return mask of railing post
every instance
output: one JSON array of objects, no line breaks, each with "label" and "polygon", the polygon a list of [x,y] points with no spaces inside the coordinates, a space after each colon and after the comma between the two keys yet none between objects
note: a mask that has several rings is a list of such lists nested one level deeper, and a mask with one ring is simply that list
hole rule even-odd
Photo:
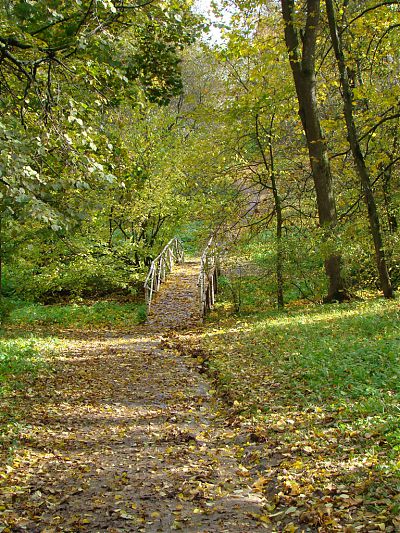
[{"label": "railing post", "polygon": [[169,258],[169,268],[171,272],[173,265],[173,254],[172,250],[169,250],[168,256]]},{"label": "railing post", "polygon": [[184,254],[182,242],[176,237],[170,240],[159,255],[153,260],[144,284],[145,292],[145,297],[148,310],[150,311],[153,294],[159,290],[162,282],[166,279],[168,273],[170,273],[175,262],[180,263],[184,262]]}]

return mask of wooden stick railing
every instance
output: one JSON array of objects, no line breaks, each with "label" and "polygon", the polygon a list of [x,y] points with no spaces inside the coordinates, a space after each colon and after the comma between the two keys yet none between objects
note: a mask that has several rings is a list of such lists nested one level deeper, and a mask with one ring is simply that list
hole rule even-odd
[{"label": "wooden stick railing", "polygon": [[215,297],[218,287],[217,283],[219,272],[219,264],[217,250],[213,236],[209,241],[205,249],[201,258],[200,274],[198,281],[198,286],[200,302],[200,310],[201,316],[205,315],[207,311],[211,309],[215,302]]},{"label": "wooden stick railing", "polygon": [[174,238],[170,240],[159,255],[152,261],[149,272],[144,284],[146,302],[148,311],[150,311],[153,295],[159,290],[162,283],[166,278],[166,277],[171,271],[175,263],[184,263],[184,251],[182,242],[176,236]]}]

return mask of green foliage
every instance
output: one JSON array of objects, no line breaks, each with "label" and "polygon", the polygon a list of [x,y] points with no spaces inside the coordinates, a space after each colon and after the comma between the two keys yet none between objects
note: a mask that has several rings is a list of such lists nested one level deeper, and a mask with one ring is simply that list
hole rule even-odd
[{"label": "green foliage", "polygon": [[114,150],[104,126],[109,114],[120,105],[145,107],[149,100],[163,105],[182,90],[179,51],[192,41],[199,24],[199,19],[192,14],[188,2],[149,2],[131,9],[108,1],[67,2],[56,0],[50,3],[39,1],[33,6],[25,2],[0,2],[1,25],[0,30],[2,89],[0,132],[3,148],[0,153],[0,196],[3,200],[2,215],[5,209],[15,217],[40,220],[56,231],[68,225],[69,218],[77,218],[75,197],[80,196],[80,211],[87,211],[87,202],[81,192],[107,188],[117,177],[110,171],[120,157]]},{"label": "green foliage", "polygon": [[207,230],[201,220],[192,221],[179,227],[178,232],[183,243],[184,250],[186,255],[191,256],[197,255],[201,255],[202,251],[204,247],[204,241],[208,239],[209,237]]},{"label": "green foliage", "polygon": [[[277,285],[276,280],[276,240],[272,231],[267,230],[250,236],[246,235],[240,241],[236,242],[235,247],[224,257],[222,267],[224,274],[220,284],[222,299],[231,300],[234,306],[235,312],[250,313],[276,306]],[[323,273],[324,245],[318,230],[306,229],[300,231],[296,229],[288,231],[282,243],[284,298],[287,303],[299,299],[320,300],[326,289]]]},{"label": "green foliage", "polygon": [[[113,291],[129,292],[142,280],[151,260],[178,230],[183,230],[191,254],[217,227],[222,241],[233,239],[234,232],[254,238],[251,245],[241,246],[258,271],[234,306],[245,312],[275,300],[277,258],[276,195],[282,212],[282,255],[285,301],[301,298],[319,299],[324,292],[323,262],[332,250],[341,250],[345,274],[352,289],[376,287],[376,277],[366,218],[354,169],[347,152],[347,143],[333,56],[318,47],[320,66],[317,87],[324,129],[328,140],[337,199],[339,220],[336,237],[327,242],[316,226],[317,213],[302,129],[277,7],[256,1],[236,3],[230,26],[225,32],[225,42],[214,47],[200,46],[188,48],[199,28],[199,19],[190,12],[190,1],[149,2],[128,10],[123,3],[55,0],[49,3],[0,2],[3,91],[0,106],[0,182],[3,262],[7,265],[7,291],[13,286],[19,297],[47,301],[66,295],[76,297]],[[396,22],[399,13],[383,6],[351,22],[352,40],[345,26],[346,60],[360,72],[354,82],[355,114],[375,186],[392,273],[398,277],[398,237],[390,217],[398,218],[398,143],[397,90],[392,78],[399,59],[389,51],[397,48],[398,39],[384,14],[390,13]],[[343,16],[357,16],[361,3],[343,8]],[[229,275],[228,290],[235,299],[235,284],[247,283]],[[259,282],[269,289],[267,296],[257,295]],[[376,28],[371,41],[365,38],[367,29]]]},{"label": "green foliage", "polygon": [[86,296],[99,296],[115,292],[122,292],[126,294],[136,294],[139,280],[143,277],[136,272],[121,260],[115,259],[111,254],[103,257],[96,257],[90,254],[74,256],[67,262],[60,262],[57,257],[47,264],[40,267],[34,264],[29,265],[18,261],[8,273],[9,284],[13,289],[13,293],[20,298],[42,301],[55,301],[63,297],[76,298]]}]

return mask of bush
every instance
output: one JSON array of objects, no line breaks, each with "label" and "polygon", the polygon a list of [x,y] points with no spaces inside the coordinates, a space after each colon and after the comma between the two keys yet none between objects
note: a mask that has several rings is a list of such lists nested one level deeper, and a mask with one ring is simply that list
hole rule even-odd
[{"label": "bush", "polygon": [[17,297],[34,301],[50,302],[58,300],[62,297],[77,298],[87,296],[100,296],[117,291],[121,291],[127,294],[136,294],[137,286],[142,276],[138,271],[121,260],[116,259],[111,255],[96,257],[90,254],[86,255],[81,254],[74,257],[68,262],[56,260],[38,268],[30,266],[25,268],[21,265],[9,272],[9,276],[14,288],[14,292]]}]

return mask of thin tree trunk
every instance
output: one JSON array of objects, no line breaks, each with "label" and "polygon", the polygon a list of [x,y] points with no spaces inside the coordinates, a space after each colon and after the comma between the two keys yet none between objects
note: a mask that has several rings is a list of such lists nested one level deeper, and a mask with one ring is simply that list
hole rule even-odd
[{"label": "thin tree trunk", "polygon": [[363,190],[365,202],[367,206],[369,224],[375,250],[376,264],[383,293],[386,298],[393,298],[393,289],[388,271],[379,216],[369,174],[358,138],[353,112],[353,97],[346,66],[343,50],[341,38],[339,34],[336,19],[335,8],[332,0],[325,0],[326,4],[331,38],[340,74],[340,81],[342,89],[342,95],[344,106],[344,112],[349,142],[357,171]]},{"label": "thin tree trunk", "polygon": [[261,153],[266,170],[269,174],[271,182],[271,187],[274,200],[274,206],[276,214],[276,244],[277,248],[276,263],[277,300],[278,308],[283,309],[284,305],[283,274],[283,253],[282,240],[283,218],[282,202],[278,190],[277,186],[274,162],[274,156],[272,142],[272,131],[274,119],[274,115],[272,115],[268,133],[269,135],[269,163],[266,154],[260,138],[259,125],[259,117],[257,113],[255,118],[256,134],[257,143]]},{"label": "thin tree trunk", "polygon": [[[285,23],[285,38],[299,105],[299,112],[306,138],[316,195],[320,226],[326,230],[328,235],[332,235],[337,222],[337,214],[330,166],[325,138],[322,131],[317,103],[315,65],[316,40],[320,16],[320,0],[307,0],[306,4],[307,14],[305,28],[300,34],[294,20],[295,0],[281,0],[283,18]],[[342,301],[349,298],[341,273],[341,255],[337,252],[333,251],[325,261],[325,269],[329,282],[328,294],[324,301]],[[302,44],[301,50],[300,40]]]},{"label": "thin tree trunk", "polygon": [[397,151],[398,141],[397,130],[394,136],[393,144],[392,153],[390,157],[390,166],[384,171],[383,176],[383,187],[382,185],[384,202],[387,220],[389,231],[392,234],[396,233],[398,229],[398,223],[397,219],[393,205],[391,186],[393,163],[394,158],[393,154]]},{"label": "thin tree trunk", "polygon": [[0,214],[0,306],[2,302],[3,292],[2,288],[3,274],[3,245],[2,247],[3,239],[2,231],[3,229],[2,217]]},{"label": "thin tree trunk", "polygon": [[283,268],[283,250],[282,241],[283,219],[282,201],[277,188],[272,140],[272,130],[274,115],[271,120],[270,129],[270,136],[269,149],[271,173],[270,174],[272,189],[276,213],[276,239],[277,247],[276,268],[277,290],[277,298],[278,308],[284,308],[284,299]]},{"label": "thin tree trunk", "polygon": [[277,245],[276,268],[277,290],[277,300],[278,308],[284,309],[283,277],[283,253],[282,238],[283,220],[282,211],[281,200],[278,194],[275,197],[275,188],[273,184],[273,190],[276,212],[276,241]]}]

